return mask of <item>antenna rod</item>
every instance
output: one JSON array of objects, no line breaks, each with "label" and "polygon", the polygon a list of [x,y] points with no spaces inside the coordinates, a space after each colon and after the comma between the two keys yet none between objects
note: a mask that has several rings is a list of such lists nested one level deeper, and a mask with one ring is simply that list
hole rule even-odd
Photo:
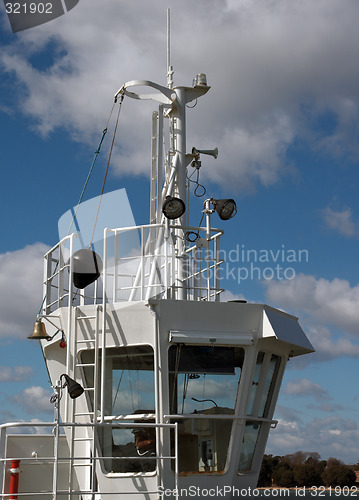
[{"label": "antenna rod", "polygon": [[167,11],[167,69],[168,67],[167,76],[167,87],[169,88],[173,88],[173,68],[171,65],[171,60],[170,55],[171,57],[170,51],[171,53],[170,38],[170,34],[171,36],[170,29],[170,8],[168,8]]}]

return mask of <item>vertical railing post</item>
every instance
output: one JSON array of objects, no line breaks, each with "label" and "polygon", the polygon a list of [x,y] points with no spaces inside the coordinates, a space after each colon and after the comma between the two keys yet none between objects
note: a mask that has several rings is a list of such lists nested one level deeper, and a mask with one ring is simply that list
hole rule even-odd
[{"label": "vertical railing post", "polygon": [[210,217],[211,213],[210,206],[210,201],[206,199],[205,215],[206,213],[206,270],[207,274],[206,278],[207,298],[208,302],[210,299],[210,293],[211,289],[210,284],[210,271],[211,273],[210,264],[210,255],[209,246],[211,235],[211,226]]},{"label": "vertical railing post", "polygon": [[175,422],[175,493],[175,499],[178,500],[178,489],[179,491],[178,483],[179,471],[178,452],[178,422]]},{"label": "vertical railing post", "polygon": [[49,278],[52,274],[52,251],[51,254],[47,254],[45,257],[44,266],[44,280],[43,293],[44,299],[43,310],[44,314],[48,314],[51,312],[47,304],[51,304],[51,283]]},{"label": "vertical railing post", "polygon": [[214,240],[214,255],[215,259],[214,272],[214,287],[215,301],[219,301],[220,297],[220,270],[221,272],[220,263],[220,240],[219,236],[216,236]]},{"label": "vertical railing post", "polygon": [[100,421],[104,423],[105,411],[105,387],[106,365],[106,304],[107,298],[106,296],[108,264],[107,259],[108,258],[107,253],[107,236],[108,230],[106,227],[104,230],[103,261],[103,292],[102,315],[102,334],[101,351],[102,355],[101,360],[101,371],[100,384],[101,390],[100,413]]},{"label": "vertical railing post", "polygon": [[6,469],[6,436],[7,432],[6,431],[6,427],[1,426],[0,429],[0,457],[2,457],[3,461],[0,468],[0,481],[1,491],[4,492],[5,485]]},{"label": "vertical railing post", "polygon": [[54,438],[54,453],[53,476],[53,489],[52,493],[53,497],[53,500],[57,500],[58,471],[59,453],[59,434],[60,412],[61,386],[61,380],[57,380],[54,387],[55,393],[54,403],[55,409],[54,408],[55,414],[55,425],[53,430]]},{"label": "vertical railing post", "polygon": [[113,302],[116,302],[117,298],[117,291],[118,275],[119,269],[118,271],[119,261],[119,235],[118,231],[114,231],[114,262],[113,283]]},{"label": "vertical railing post", "polygon": [[[140,235],[141,241],[140,239],[141,251],[140,259],[141,277],[141,288],[140,295],[142,301],[144,299],[145,285],[145,255],[146,251],[145,246],[145,242],[144,229],[145,228],[141,227]],[[150,291],[151,284],[149,281],[148,285]]]},{"label": "vertical railing post", "polygon": [[[73,233],[70,238],[70,255],[69,282],[69,294],[68,298],[67,319],[67,342],[70,347],[73,339],[72,338],[73,331],[72,330],[72,319],[73,309],[72,305],[73,289],[73,260],[74,238]],[[66,374],[71,375],[70,370],[71,354],[76,357],[76,352],[74,351],[71,353],[71,349],[69,347],[66,351]],[[69,398],[65,398],[65,419],[68,420],[68,414]]]},{"label": "vertical railing post", "polygon": [[93,408],[93,416],[92,439],[92,458],[93,456],[91,472],[92,470],[92,490],[94,491],[95,486],[96,474],[96,454],[96,429],[98,409],[98,388],[99,382],[98,378],[99,370],[99,341],[100,319],[100,315],[102,308],[99,304],[96,308],[95,329],[95,341],[94,364],[94,385]]}]

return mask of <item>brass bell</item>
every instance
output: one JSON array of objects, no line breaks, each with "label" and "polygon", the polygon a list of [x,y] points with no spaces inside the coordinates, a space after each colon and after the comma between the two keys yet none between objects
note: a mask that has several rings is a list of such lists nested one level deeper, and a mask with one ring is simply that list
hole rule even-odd
[{"label": "brass bell", "polygon": [[50,340],[51,338],[52,337],[47,334],[45,326],[41,319],[37,319],[34,325],[32,333],[26,338],[31,339],[35,339],[39,340],[43,339]]}]

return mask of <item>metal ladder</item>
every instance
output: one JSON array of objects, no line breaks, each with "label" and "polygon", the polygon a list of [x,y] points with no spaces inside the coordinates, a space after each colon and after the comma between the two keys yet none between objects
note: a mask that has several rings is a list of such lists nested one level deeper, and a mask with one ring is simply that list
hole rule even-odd
[{"label": "metal ladder", "polygon": [[163,128],[163,105],[159,105],[159,111],[152,112],[152,136],[151,157],[152,159],[151,166],[150,215],[150,223],[152,224],[161,223],[161,214],[162,199],[163,179],[163,143],[164,139]]},{"label": "metal ladder", "polygon": [[[99,354],[101,327],[101,317],[103,309],[101,305],[96,305],[95,314],[89,315],[79,315],[80,308],[74,308],[74,337],[72,343],[72,353],[73,351],[72,366],[70,370],[70,375],[75,380],[82,380],[85,393],[91,393],[90,398],[92,401],[92,411],[78,411],[77,408],[79,401],[76,399],[72,400],[71,419],[73,423],[80,423],[83,418],[89,417],[92,423],[97,423],[97,411],[99,398],[98,394],[100,385]],[[96,433],[94,428],[88,427],[71,427],[71,444],[70,449],[71,457],[79,457],[78,449],[81,448],[75,443],[83,443],[86,448],[86,459],[73,460],[70,469],[70,480],[69,482],[70,490],[73,489],[73,472],[76,468],[83,467],[90,467],[89,477],[90,483],[89,487],[94,493],[96,490],[96,461],[90,457],[97,457],[96,446]],[[94,355],[93,361],[85,363],[78,357],[82,346],[88,346],[93,344]],[[93,370],[92,378],[93,382],[93,386],[86,386],[85,379],[79,371],[84,369],[89,369]],[[89,335],[87,339],[78,338],[80,326],[82,322],[89,322],[88,326],[86,330]],[[83,429],[86,429],[87,436],[79,435]],[[95,323],[93,328],[91,323]]]}]

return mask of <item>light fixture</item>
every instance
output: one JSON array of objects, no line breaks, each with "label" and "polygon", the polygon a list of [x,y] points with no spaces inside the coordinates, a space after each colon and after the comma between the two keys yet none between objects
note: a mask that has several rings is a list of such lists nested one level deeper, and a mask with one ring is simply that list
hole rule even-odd
[{"label": "light fixture", "polygon": [[41,319],[37,319],[34,324],[32,333],[27,337],[29,339],[34,340],[32,339],[40,340],[44,339],[47,340],[51,340],[52,337],[47,334],[45,326]]},{"label": "light fixture", "polygon": [[197,74],[194,80],[194,86],[207,86],[207,79],[206,74],[202,73],[198,74]]},{"label": "light fixture", "polygon": [[75,399],[80,396],[84,392],[84,388],[81,385],[71,378],[66,374],[62,374],[60,378],[60,380],[63,376],[65,378],[65,382],[62,387],[67,387],[70,398]]},{"label": "light fixture", "polygon": [[212,202],[215,209],[217,213],[221,220],[228,220],[235,216],[237,212],[237,208],[236,203],[233,199],[225,199],[217,200],[213,199]]},{"label": "light fixture", "polygon": [[101,273],[103,267],[101,259],[98,254],[90,249],[81,249],[72,254],[73,268],[73,282],[76,288],[83,289],[98,279]]},{"label": "light fixture", "polygon": [[185,204],[180,198],[170,196],[166,196],[162,206],[162,211],[166,218],[167,218],[171,220],[177,219],[183,215],[186,209]]}]

